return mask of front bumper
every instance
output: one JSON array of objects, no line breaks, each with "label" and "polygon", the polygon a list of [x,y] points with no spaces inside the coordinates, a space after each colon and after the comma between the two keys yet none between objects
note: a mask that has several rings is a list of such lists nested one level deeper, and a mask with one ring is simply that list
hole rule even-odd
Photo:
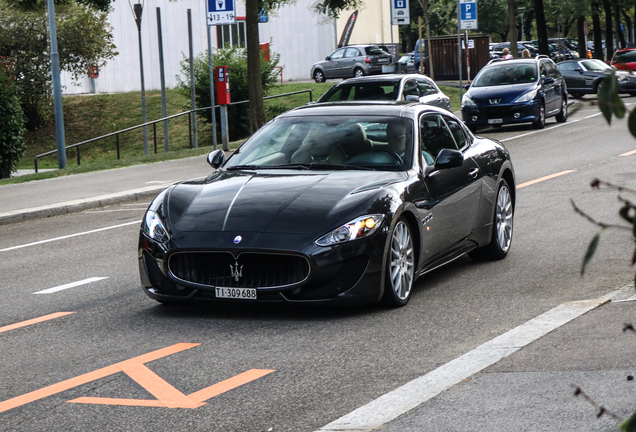
[{"label": "front bumper", "polygon": [[467,126],[481,126],[479,127],[534,122],[540,119],[540,102],[536,101],[531,101],[524,103],[518,103],[472,107],[462,106],[462,119]]},{"label": "front bumper", "polygon": [[[387,233],[379,232],[369,238],[330,247],[319,247],[311,244],[296,251],[273,250],[265,248],[225,250],[219,250],[195,248],[181,248],[174,244],[164,245],[155,242],[140,233],[138,255],[138,260],[142,289],[150,298],[162,302],[180,302],[194,300],[245,302],[331,303],[349,304],[356,303],[372,303],[380,300],[383,293],[383,253]],[[208,283],[202,284],[184,281],[171,270],[170,256],[189,252],[197,253],[216,252],[229,252],[237,258],[237,262],[242,265],[240,254],[251,254],[291,255],[304,257],[309,264],[308,276],[300,282],[278,287],[263,287],[251,285],[257,289],[257,300],[224,299],[216,297],[215,285]],[[248,277],[250,268],[243,268],[243,274]]]}]

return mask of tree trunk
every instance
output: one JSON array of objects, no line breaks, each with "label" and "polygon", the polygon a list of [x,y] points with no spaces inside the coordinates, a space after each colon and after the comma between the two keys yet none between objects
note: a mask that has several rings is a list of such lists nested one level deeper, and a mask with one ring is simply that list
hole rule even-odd
[{"label": "tree trunk", "polygon": [[617,44],[619,44],[620,48],[626,48],[625,39],[621,27],[620,10],[620,6],[617,0],[614,0],[612,5],[614,10],[614,14],[615,30],[617,37]]},{"label": "tree trunk", "polygon": [[259,41],[258,17],[259,15],[259,4],[258,0],[246,0],[246,39],[248,63],[248,87],[249,105],[250,121],[252,133],[256,132],[260,127],[264,125],[266,120],[264,111],[263,94],[261,72],[261,57]]},{"label": "tree trunk", "polygon": [[534,0],[535,11],[536,17],[537,35],[539,50],[539,54],[550,55],[546,22],[545,14],[544,9],[543,0]]},{"label": "tree trunk", "polygon": [[524,15],[524,19],[525,23],[521,24],[523,25],[523,29],[524,39],[525,40],[529,41],[533,39],[531,35],[532,26],[534,19],[534,10],[526,11]]},{"label": "tree trunk", "polygon": [[577,18],[577,25],[578,43],[579,49],[578,51],[580,59],[587,58],[587,50],[585,34],[584,27],[585,17],[581,16]]},{"label": "tree trunk", "polygon": [[517,25],[516,9],[515,0],[508,0],[508,8],[509,30],[510,52],[514,58],[519,57],[517,42],[518,38]]},{"label": "tree trunk", "polygon": [[593,56],[597,59],[603,60],[605,59],[602,47],[602,32],[599,13],[600,11],[600,5],[598,0],[594,0],[592,3],[592,10],[593,14],[592,17],[593,21],[594,41],[594,51]]},{"label": "tree trunk", "polygon": [[612,58],[614,51],[613,38],[613,34],[612,15],[611,6],[609,0],[603,0],[603,6],[605,13],[605,48],[606,46],[605,58],[609,60]]},{"label": "tree trunk", "polygon": [[632,21],[628,14],[626,13],[624,9],[621,9],[621,12],[626,21],[627,33],[628,38],[626,39],[627,46],[633,46],[634,43],[632,35]]}]

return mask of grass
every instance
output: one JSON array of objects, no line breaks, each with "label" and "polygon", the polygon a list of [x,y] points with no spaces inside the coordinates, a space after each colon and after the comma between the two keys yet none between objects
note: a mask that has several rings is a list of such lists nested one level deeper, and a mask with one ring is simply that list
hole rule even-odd
[{"label": "grass", "polygon": [[[112,137],[81,146],[80,151],[80,163],[78,167],[76,150],[67,150],[67,169],[58,170],[57,154],[38,159],[38,169],[51,169],[55,170],[0,180],[0,184],[18,183],[59,176],[188,157],[207,153],[211,150],[212,142],[211,127],[199,118],[197,122],[198,149],[190,149],[188,115],[169,120],[169,153],[164,152],[163,123],[156,124],[157,154],[154,153],[154,131],[152,126],[148,128],[150,154],[144,157],[143,128],[120,134],[120,160],[117,159],[116,138]],[[63,103],[65,140],[67,146],[135,126],[142,123],[141,97],[139,92],[116,94],[79,95],[63,97]],[[18,169],[34,169],[33,156],[57,149],[54,121],[50,121],[47,125],[26,135],[27,150],[25,156],[18,162]],[[294,92],[308,89],[312,91],[312,101],[317,100],[334,82],[323,83],[299,83],[279,84],[269,91],[268,96]],[[304,105],[310,101],[308,92],[264,101],[266,108],[273,105],[273,111],[281,111]],[[190,102],[176,90],[167,89],[166,94],[167,115],[174,115],[188,110]],[[146,104],[148,122],[162,117],[161,91],[147,91]],[[454,110],[460,106],[458,88],[442,87],[442,91],[450,97]],[[230,150],[237,148],[243,141],[230,142]]]}]

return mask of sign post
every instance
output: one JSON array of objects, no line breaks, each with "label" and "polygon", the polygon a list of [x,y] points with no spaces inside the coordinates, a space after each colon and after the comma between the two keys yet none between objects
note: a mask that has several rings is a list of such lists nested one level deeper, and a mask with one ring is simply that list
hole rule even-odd
[{"label": "sign post", "polygon": [[[478,28],[477,21],[477,5],[476,0],[458,0],[458,52],[459,70],[460,92],[460,99],[462,94],[462,74],[461,51],[462,49],[460,39],[461,41],[461,32],[462,30],[466,31],[467,36],[467,30],[475,30]],[[467,48],[467,56],[468,54],[468,46]]]}]

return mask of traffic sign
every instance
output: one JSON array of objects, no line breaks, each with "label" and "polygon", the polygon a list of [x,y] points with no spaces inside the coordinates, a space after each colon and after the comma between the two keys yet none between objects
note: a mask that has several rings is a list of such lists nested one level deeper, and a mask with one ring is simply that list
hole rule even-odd
[{"label": "traffic sign", "polygon": [[208,21],[208,25],[219,25],[234,24],[236,16],[234,0],[207,0],[208,6],[207,11]]},{"label": "traffic sign", "polygon": [[477,21],[477,4],[475,0],[460,0],[460,30],[474,30],[478,28]]},{"label": "traffic sign", "polygon": [[391,0],[391,25],[409,25],[410,23],[409,4],[409,0]]}]

